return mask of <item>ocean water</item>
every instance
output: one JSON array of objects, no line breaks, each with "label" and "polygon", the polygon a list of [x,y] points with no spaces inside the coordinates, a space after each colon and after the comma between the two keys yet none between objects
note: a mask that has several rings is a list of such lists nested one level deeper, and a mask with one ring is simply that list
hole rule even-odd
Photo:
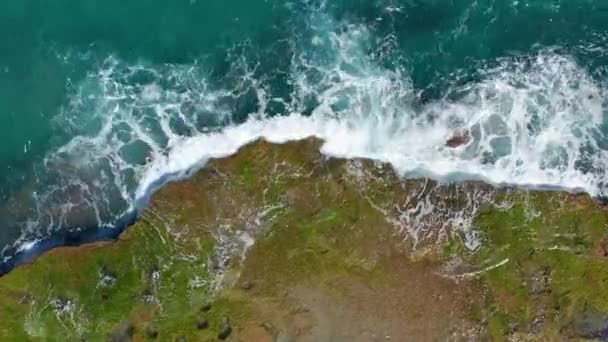
[{"label": "ocean water", "polygon": [[[372,158],[391,163],[404,177],[427,176],[448,180],[481,179],[491,183],[577,190],[602,198],[608,195],[608,96],[608,2],[597,0],[220,0],[129,1],[7,0],[0,3],[0,128],[2,139],[0,158],[0,273],[45,248],[113,236],[133,220],[152,192],[170,180],[189,176],[210,158],[226,156],[260,136],[276,143],[312,136],[324,139],[323,152],[329,155]],[[468,143],[454,148],[445,145],[454,134],[466,134]]]}]

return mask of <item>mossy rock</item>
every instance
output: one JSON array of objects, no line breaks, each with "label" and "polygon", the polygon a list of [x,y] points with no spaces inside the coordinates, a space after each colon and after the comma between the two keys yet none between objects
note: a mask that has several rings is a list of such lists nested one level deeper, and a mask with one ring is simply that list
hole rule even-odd
[{"label": "mossy rock", "polygon": [[182,337],[189,341],[217,340],[219,336],[232,341],[315,340],[367,341],[376,339],[449,340],[492,339],[550,340],[603,338],[608,331],[608,240],[606,211],[586,195],[493,187],[476,181],[445,185],[428,179],[402,180],[390,166],[366,160],[343,160],[320,155],[321,141],[310,139],[279,145],[257,140],[230,157],[212,161],[189,179],[169,184],[156,193],[140,221],[114,241],[53,250],[0,278],[0,341],[48,341],[122,339],[172,341]]}]

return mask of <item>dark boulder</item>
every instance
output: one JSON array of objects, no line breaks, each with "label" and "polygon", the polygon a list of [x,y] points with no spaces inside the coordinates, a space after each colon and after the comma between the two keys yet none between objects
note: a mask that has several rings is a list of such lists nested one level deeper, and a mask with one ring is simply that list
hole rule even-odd
[{"label": "dark boulder", "polygon": [[220,340],[224,340],[228,338],[232,332],[232,328],[230,324],[230,322],[228,318],[224,318],[224,319],[220,327],[220,329],[218,333],[218,337]]},{"label": "dark boulder", "polygon": [[574,331],[578,336],[591,339],[597,339],[603,341],[608,341],[608,315],[591,308],[587,308],[574,319]]},{"label": "dark boulder", "polygon": [[203,318],[200,318],[197,322],[197,324],[196,325],[198,330],[203,330],[208,328],[209,327],[209,323],[208,323],[207,319]]},{"label": "dark boulder", "polygon": [[145,331],[146,336],[150,339],[156,339],[158,336],[158,331],[155,327],[151,326],[148,326]]}]

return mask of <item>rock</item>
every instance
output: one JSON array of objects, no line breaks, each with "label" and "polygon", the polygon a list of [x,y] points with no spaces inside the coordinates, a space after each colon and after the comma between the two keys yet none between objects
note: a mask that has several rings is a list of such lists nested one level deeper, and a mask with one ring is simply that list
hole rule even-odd
[{"label": "rock", "polygon": [[208,323],[207,319],[203,318],[201,318],[197,321],[197,325],[196,325],[198,330],[203,330],[208,328],[209,327],[209,323]]},{"label": "rock", "polygon": [[187,340],[185,336],[181,336],[179,337],[174,341],[179,342],[187,342]]},{"label": "rock", "polygon": [[529,331],[535,334],[539,334],[541,333],[543,329],[544,323],[546,319],[545,313],[541,311],[541,312],[537,313],[529,327]]},{"label": "rock", "polygon": [[111,342],[127,342],[132,341],[132,338],[135,331],[135,327],[129,322],[124,322],[111,333],[108,339]]},{"label": "rock", "polygon": [[232,332],[232,328],[230,324],[230,322],[228,318],[224,318],[219,331],[218,333],[218,337],[220,340],[224,340],[228,338]]},{"label": "rock", "polygon": [[451,148],[455,148],[464,145],[466,145],[471,139],[470,131],[466,130],[465,131],[459,132],[455,132],[446,142],[446,146],[450,147]]},{"label": "rock", "polygon": [[[53,251],[0,279],[0,313],[11,313],[8,319],[0,314],[0,341],[23,340],[29,313],[50,309],[59,319],[45,320],[45,340],[76,341],[84,335],[90,341],[110,340],[176,341],[207,339],[291,342],[298,340],[324,340],[336,336],[343,340],[383,340],[388,333],[392,340],[496,340],[520,337],[524,340],[565,340],[606,335],[608,312],[603,292],[608,292],[606,258],[608,247],[607,214],[588,195],[576,197],[568,193],[491,186],[476,182],[441,184],[429,179],[404,180],[370,162],[335,159],[302,151],[301,145],[278,145],[265,154],[249,153],[209,162],[222,170],[222,176],[211,176],[203,169],[198,177],[163,187],[140,221],[116,241]],[[97,319],[110,325],[105,328],[82,330],[60,324],[96,308],[104,308]],[[216,293],[213,280],[212,260],[222,267],[225,254],[235,254],[225,287]],[[120,280],[114,288],[97,287],[99,268],[104,276],[114,271]],[[583,314],[583,302],[594,303],[600,312]],[[282,201],[288,189],[302,189],[292,194],[293,208]],[[188,293],[188,298],[199,298],[192,313],[181,294]],[[402,230],[418,223],[421,231],[410,233]],[[254,239],[249,250],[242,249],[245,237]],[[251,175],[269,184],[248,184]],[[203,330],[196,330],[202,317],[210,324]],[[222,324],[223,312],[230,312],[231,323]],[[411,248],[410,239],[421,238],[419,248]],[[117,328],[130,319],[135,319],[134,327]],[[450,149],[445,144],[448,134],[439,141],[440,149]],[[26,282],[51,286],[52,294],[47,286],[24,286]],[[237,292],[231,287],[238,275]],[[142,294],[156,301],[142,301]],[[476,142],[473,130],[469,144]]]},{"label": "rock", "polygon": [[232,263],[232,256],[226,255],[213,255],[210,259],[211,266],[214,271],[218,271],[227,270],[230,266]]},{"label": "rock", "polygon": [[574,329],[576,334],[582,337],[592,339],[599,339],[604,341],[608,341],[608,315],[591,308],[586,308],[574,321]]},{"label": "rock", "polygon": [[155,327],[151,326],[148,326],[145,331],[146,336],[151,339],[156,339],[158,336],[158,331]]}]

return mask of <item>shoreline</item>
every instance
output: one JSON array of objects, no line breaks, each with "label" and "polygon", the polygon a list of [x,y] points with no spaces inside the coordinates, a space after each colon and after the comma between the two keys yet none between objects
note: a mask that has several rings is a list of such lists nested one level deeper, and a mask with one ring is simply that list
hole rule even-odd
[{"label": "shoreline", "polygon": [[[151,332],[161,340],[213,340],[227,330],[234,335],[227,340],[257,340],[252,336],[264,336],[263,341],[292,336],[297,340],[319,340],[328,334],[354,341],[363,336],[414,337],[418,340],[443,340],[455,333],[465,339],[491,339],[503,336],[532,340],[555,336],[566,338],[594,336],[604,330],[584,325],[585,320],[606,320],[608,301],[596,293],[608,290],[608,234],[605,229],[608,212],[587,194],[502,188],[476,181],[447,184],[428,179],[402,179],[391,166],[366,159],[328,158],[319,152],[319,140],[310,139],[278,145],[258,140],[235,155],[214,160],[190,178],[172,182],[155,193],[135,224],[123,220],[125,230],[110,230],[118,239],[95,240],[95,229],[56,237],[55,242],[82,246],[57,248],[0,278],[0,293],[5,300],[0,307],[7,319],[0,323],[0,338],[22,340],[34,338],[95,340],[132,334],[133,340],[145,340]],[[30,257],[53,245],[47,240],[28,250]],[[25,262],[27,254],[16,260]]]},{"label": "shoreline", "polygon": [[6,275],[20,266],[34,262],[44,254],[56,249],[66,248],[79,247],[100,242],[113,242],[117,240],[124,231],[135,224],[139,221],[139,213],[135,211],[122,217],[115,226],[89,228],[76,232],[61,232],[53,234],[45,239],[36,241],[31,247],[17,251],[0,263],[0,278]]},{"label": "shoreline", "polygon": [[[145,195],[136,201],[135,209],[120,217],[114,225],[92,227],[70,231],[56,232],[45,238],[34,242],[27,249],[19,248],[11,248],[16,251],[0,262],[0,278],[22,265],[34,262],[37,258],[54,249],[78,247],[85,245],[108,241],[113,242],[117,241],[126,230],[140,221],[141,217],[141,212],[149,206],[152,198],[155,194],[172,182],[186,181],[205,169],[208,163],[214,160],[226,159],[238,154],[244,149],[259,142],[265,142],[271,145],[282,145],[303,142],[309,140],[314,141],[317,146],[317,151],[326,157],[343,160],[366,160],[388,165],[396,172],[394,166],[389,163],[368,158],[357,157],[349,158],[322,154],[321,149],[324,140],[311,136],[303,139],[290,140],[283,142],[271,142],[261,137],[241,146],[233,154],[207,160],[203,165],[175,174],[166,174],[151,184]],[[604,208],[608,205],[608,198],[593,196],[582,189],[571,189],[553,185],[500,184],[495,184],[479,176],[457,173],[442,177],[437,177],[431,174],[411,172],[406,175],[398,176],[404,180],[416,180],[427,179],[435,181],[441,184],[459,184],[474,183],[488,185],[495,189],[517,189],[542,192],[561,192],[579,196],[587,196]]]}]

